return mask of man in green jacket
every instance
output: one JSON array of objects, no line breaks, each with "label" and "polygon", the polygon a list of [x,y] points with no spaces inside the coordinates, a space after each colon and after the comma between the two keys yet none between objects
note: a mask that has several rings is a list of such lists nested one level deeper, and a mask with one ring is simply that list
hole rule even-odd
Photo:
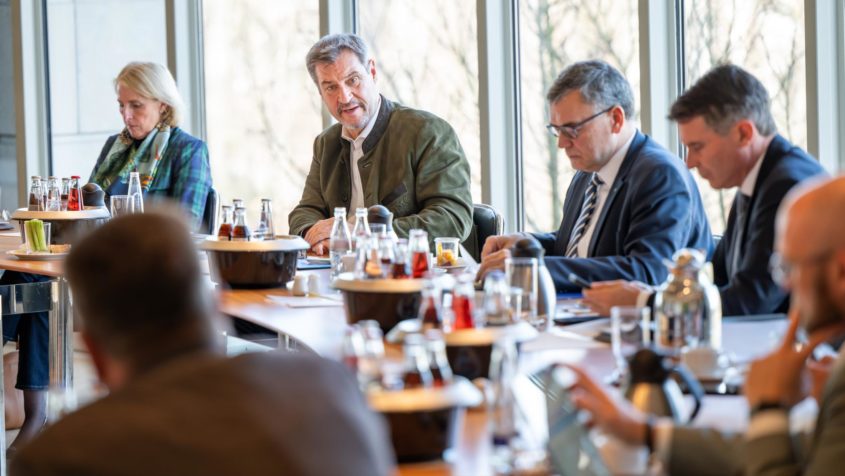
[{"label": "man in green jacket", "polygon": [[380,95],[376,82],[377,69],[363,40],[352,33],[324,36],[311,48],[306,58],[307,67],[328,110],[338,122],[321,133],[314,142],[314,155],[300,202],[289,215],[290,232],[305,237],[316,254],[327,254],[334,207],[346,207],[351,216],[356,208],[380,204],[386,206],[394,215],[393,227],[398,236],[407,238],[410,228],[426,229],[430,237],[457,237],[463,240],[469,235],[472,223],[472,206],[469,165],[456,134],[447,122],[429,113],[401,106]]}]

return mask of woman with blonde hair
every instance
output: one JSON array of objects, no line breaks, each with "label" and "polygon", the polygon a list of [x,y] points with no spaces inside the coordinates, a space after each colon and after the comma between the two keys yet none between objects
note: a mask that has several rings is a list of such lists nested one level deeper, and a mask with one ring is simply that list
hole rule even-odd
[{"label": "woman with blonde hair", "polygon": [[198,228],[202,222],[208,191],[212,187],[207,145],[178,127],[182,116],[184,105],[174,79],[165,66],[150,62],[133,62],[125,66],[114,81],[120,112],[126,128],[107,140],[88,180],[101,186],[108,196],[127,194],[129,172],[139,171],[143,193],[147,199],[165,197],[179,202],[191,216],[194,229]]}]

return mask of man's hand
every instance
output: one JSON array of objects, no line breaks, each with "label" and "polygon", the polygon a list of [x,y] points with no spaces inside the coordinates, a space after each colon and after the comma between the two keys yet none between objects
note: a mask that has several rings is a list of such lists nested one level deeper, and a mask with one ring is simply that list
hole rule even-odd
[{"label": "man's hand", "polygon": [[330,245],[330,239],[326,239],[316,244],[311,247],[311,254],[318,256],[328,256],[330,251],[329,247]]},{"label": "man's hand", "polygon": [[584,296],[583,303],[602,316],[610,316],[610,307],[619,306],[635,306],[640,292],[652,290],[649,286],[639,281],[635,281],[613,280],[614,281],[596,282],[592,283],[591,289],[585,289],[582,291]]},{"label": "man's hand", "polygon": [[565,365],[576,374],[576,381],[570,389],[571,398],[575,407],[590,413],[589,427],[595,425],[604,431],[613,435],[631,445],[645,445],[646,417],[642,412],[631,405],[627,400],[614,398],[610,395],[582,369],[569,365]]},{"label": "man's hand", "polygon": [[334,222],[334,217],[316,222],[306,233],[304,239],[311,245],[311,249],[315,254],[322,255],[326,254],[328,251],[328,243]]},{"label": "man's hand", "polygon": [[476,277],[476,280],[483,281],[488,273],[496,269],[504,270],[505,260],[511,256],[510,250],[508,247],[497,251],[482,258]]},{"label": "man's hand", "polygon": [[753,408],[763,402],[770,403],[781,403],[787,410],[808,396],[804,378],[807,358],[815,347],[821,343],[841,333],[845,329],[842,325],[830,326],[821,329],[813,333],[806,344],[796,348],[795,337],[800,321],[799,313],[793,310],[790,314],[790,322],[782,344],[770,354],[752,363],[746,381],[745,392],[749,407]]},{"label": "man's hand", "polygon": [[476,279],[482,281],[490,271],[497,269],[504,270],[504,261],[511,256],[510,249],[515,242],[527,236],[518,232],[514,234],[492,236],[487,238],[482,249],[481,256],[482,259],[478,270]]},{"label": "man's hand", "polygon": [[481,253],[481,257],[483,261],[488,256],[501,250],[510,248],[516,241],[525,237],[526,235],[519,233],[513,233],[515,234],[503,235],[499,235],[488,237],[483,246]]}]

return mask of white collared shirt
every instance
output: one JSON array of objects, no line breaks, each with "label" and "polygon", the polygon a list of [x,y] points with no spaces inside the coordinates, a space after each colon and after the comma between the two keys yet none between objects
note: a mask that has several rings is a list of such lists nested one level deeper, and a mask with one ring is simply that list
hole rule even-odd
[{"label": "white collared shirt", "polygon": [[342,138],[350,142],[351,182],[351,190],[350,205],[347,213],[348,217],[354,217],[356,208],[365,208],[364,195],[360,172],[358,166],[358,161],[364,156],[363,143],[373,128],[377,118],[381,102],[381,96],[379,95],[375,105],[374,113],[365,127],[357,137],[353,139],[349,136],[345,127],[342,128]]},{"label": "white collared shirt", "polygon": [[625,143],[597,173],[603,184],[598,187],[596,201],[596,205],[592,216],[577,246],[577,253],[578,257],[588,257],[589,246],[597,223],[619,170],[624,159],[636,134],[635,129]]},{"label": "white collared shirt", "polygon": [[766,152],[764,151],[762,155],[758,158],[756,162],[744,179],[739,188],[738,192],[743,194],[747,197],[752,197],[753,195],[758,175]]}]

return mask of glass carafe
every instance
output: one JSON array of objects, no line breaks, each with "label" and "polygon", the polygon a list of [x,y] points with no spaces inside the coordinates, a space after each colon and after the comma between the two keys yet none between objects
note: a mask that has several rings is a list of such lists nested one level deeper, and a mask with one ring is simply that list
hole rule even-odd
[{"label": "glass carafe", "polygon": [[219,240],[231,240],[233,231],[233,210],[232,206],[228,205],[223,205],[221,213],[222,217],[220,226],[219,226],[217,234]]},{"label": "glass carafe", "polygon": [[332,278],[336,278],[343,270],[342,258],[351,252],[350,234],[346,218],[346,207],[338,207],[334,209],[334,218],[333,227],[330,236],[329,255],[330,253],[331,272]]},{"label": "glass carafe", "polygon": [[127,194],[130,196],[131,209],[132,213],[143,213],[144,209],[144,203],[140,177],[139,172],[130,172],[130,175]]},{"label": "glass carafe", "polygon": [[246,223],[245,214],[245,209],[242,207],[237,207],[235,210],[233,231],[231,241],[248,241],[251,237],[251,231]]}]

